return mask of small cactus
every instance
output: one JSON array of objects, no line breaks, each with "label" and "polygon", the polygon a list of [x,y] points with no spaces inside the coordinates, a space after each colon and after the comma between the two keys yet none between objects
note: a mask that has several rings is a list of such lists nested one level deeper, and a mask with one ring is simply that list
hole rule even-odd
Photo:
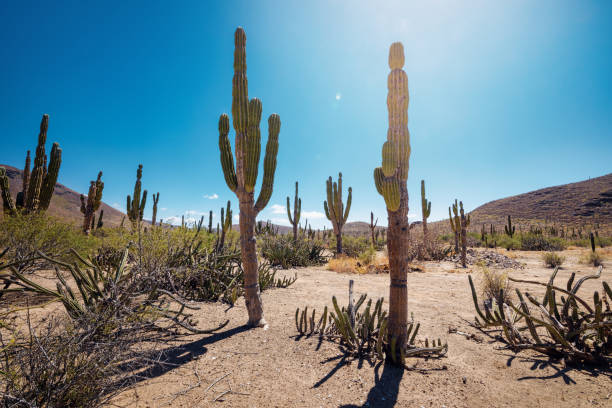
[{"label": "small cactus", "polygon": [[87,198],[81,193],[80,197],[81,204],[80,209],[84,216],[83,227],[83,232],[89,236],[90,230],[95,229],[95,212],[100,208],[104,185],[101,179],[102,175],[101,170],[98,174],[96,182],[91,180]]},{"label": "small cactus", "polygon": [[157,194],[153,194],[152,199],[153,197],[153,202],[152,219],[152,223],[151,221],[152,226],[155,226],[158,206],[159,197],[160,193],[158,191]]},{"label": "small cactus", "polygon": [[466,218],[464,211],[462,202],[460,202],[460,225],[461,247],[461,258],[462,266],[465,267],[467,263],[466,259],[467,245],[467,229],[470,224],[470,218],[469,214]]},{"label": "small cactus", "polygon": [[133,196],[127,195],[127,215],[132,225],[133,229],[138,230],[140,227],[143,217],[144,209],[146,205],[147,190],[143,191],[141,196],[142,183],[141,182],[143,164],[139,164],[137,171],[137,179],[134,188]]},{"label": "small cactus", "polygon": [[372,247],[376,249],[377,245],[378,231],[376,231],[376,228],[378,219],[377,218],[375,222],[374,219],[374,215],[372,211],[371,214],[371,219],[369,227],[370,229],[372,243]]},{"label": "small cactus", "polygon": [[421,180],[421,196],[422,218],[422,223],[423,233],[424,247],[429,248],[428,228],[427,224],[427,220],[431,213],[431,202],[426,199],[425,190],[425,184],[424,180]]},{"label": "small cactus", "polygon": [[227,209],[224,213],[224,207],[221,208],[221,232],[218,245],[218,249],[222,249],[224,247],[226,234],[232,229],[232,219],[233,213],[231,209],[231,203],[228,199],[227,205]]},{"label": "small cactus", "polygon": [[451,225],[451,228],[454,234],[455,244],[455,253],[459,253],[459,242],[460,232],[461,226],[459,213],[458,208],[458,201],[457,198],[452,206],[452,210],[453,214],[451,214],[451,207],[449,207],[449,221]]},{"label": "small cactus", "polygon": [[327,218],[331,221],[336,239],[336,255],[340,255],[342,252],[342,230],[347,220],[351,205],[352,199],[352,188],[348,187],[348,195],[345,209],[342,197],[342,173],[339,172],[338,181],[333,183],[331,175],[326,182],[327,190],[327,199],[324,203],[324,209]]},{"label": "small cactus", "polygon": [[297,241],[298,235],[298,227],[301,214],[301,198],[298,197],[298,183],[296,180],[295,186],[294,209],[292,218],[290,207],[290,199],[287,195],[287,212],[289,220],[293,228],[293,233],[294,241]]},{"label": "small cactus", "polygon": [[504,226],[504,230],[506,234],[507,235],[511,238],[512,238],[515,232],[516,227],[512,225],[512,222],[511,217],[509,214],[507,217],[507,225]]}]

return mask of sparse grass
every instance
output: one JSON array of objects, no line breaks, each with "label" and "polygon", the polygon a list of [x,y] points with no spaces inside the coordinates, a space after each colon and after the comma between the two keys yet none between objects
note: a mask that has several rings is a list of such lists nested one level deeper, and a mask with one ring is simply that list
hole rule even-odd
[{"label": "sparse grass", "polygon": [[354,273],[358,274],[361,273],[365,273],[358,266],[359,263],[357,259],[344,256],[341,256],[336,258],[330,259],[326,269],[336,272],[343,273]]},{"label": "sparse grass", "polygon": [[543,263],[544,261],[545,265],[551,268],[558,267],[562,265],[566,258],[554,252],[547,252],[542,255]]},{"label": "sparse grass", "polygon": [[594,252],[590,250],[584,254],[581,258],[581,262],[588,265],[599,266],[603,264],[604,259],[600,252],[598,251]]},{"label": "sparse grass", "polygon": [[[492,270],[482,266],[482,278],[483,276],[481,291],[484,299],[489,300],[494,299],[498,305],[504,303],[510,304],[510,291],[511,289],[507,272],[505,271]],[[503,294],[500,292],[503,288]]]}]

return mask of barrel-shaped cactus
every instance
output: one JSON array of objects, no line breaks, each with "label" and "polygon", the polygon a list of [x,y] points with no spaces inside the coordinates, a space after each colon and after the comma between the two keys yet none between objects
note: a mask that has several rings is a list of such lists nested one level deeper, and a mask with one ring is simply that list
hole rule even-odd
[{"label": "barrel-shaped cactus", "polygon": [[219,121],[219,142],[221,163],[226,183],[239,199],[239,208],[242,264],[244,271],[244,293],[249,318],[248,323],[253,326],[266,327],[258,280],[258,273],[256,247],[254,235],[256,216],[268,203],[272,194],[278,147],[278,137],[280,130],[280,118],[276,113],[268,117],[268,138],[264,160],[264,172],[262,186],[257,200],[254,199],[254,191],[258,173],[261,150],[260,122],[262,111],[261,101],[255,97],[249,101],[246,58],[246,34],[240,26],[235,33],[234,72],[232,87],[232,121],[235,132],[235,165],[230,142],[228,137],[230,120],[227,114],[222,114]]},{"label": "barrel-shaped cactus", "polygon": [[382,147],[382,166],[374,169],[374,179],[377,190],[384,198],[387,207],[389,228],[387,239],[390,273],[390,286],[388,332],[390,343],[395,346],[389,355],[396,353],[391,360],[396,361],[398,356],[404,352],[407,342],[408,309],[407,302],[407,282],[409,234],[408,213],[408,194],[407,183],[410,154],[410,135],[407,127],[409,96],[407,74],[403,71],[404,59],[404,52],[402,43],[396,42],[391,45],[389,53],[389,66],[391,70],[387,80],[388,90],[387,102],[389,127],[387,134],[387,140]]},{"label": "barrel-shaped cactus", "polygon": [[423,239],[425,248],[429,248],[429,241],[427,221],[431,213],[431,202],[426,199],[425,188],[425,184],[424,180],[421,180],[421,197],[422,217]]},{"label": "barrel-shaped cactus", "polygon": [[41,121],[33,168],[30,173],[30,166],[31,162],[30,151],[27,152],[25,164],[22,179],[22,191],[18,193],[15,202],[10,195],[9,184],[5,169],[0,176],[0,187],[3,199],[3,204],[4,212],[8,214],[41,212],[45,212],[49,207],[57,180],[61,163],[61,157],[62,151],[57,143],[54,143],[50,154],[50,159],[47,167],[47,157],[45,150],[49,118],[47,114],[44,114]]},{"label": "barrel-shaped cactus", "polygon": [[146,205],[147,194],[147,190],[142,191],[142,171],[143,167],[140,163],[137,170],[137,179],[134,187],[133,196],[128,195],[126,209],[128,218],[132,225],[133,229],[137,230],[140,228],[144,213],[144,209]]},{"label": "barrel-shaped cactus", "polygon": [[327,218],[331,221],[334,233],[336,236],[336,255],[340,255],[342,252],[342,230],[347,220],[352,201],[352,188],[348,187],[348,194],[345,208],[342,196],[342,173],[339,173],[338,181],[333,183],[331,175],[326,182],[327,199],[324,203],[324,210]]},{"label": "barrel-shaped cactus", "polygon": [[293,218],[290,209],[290,199],[287,195],[287,203],[286,207],[289,220],[293,228],[293,233],[294,241],[296,241],[298,237],[298,227],[301,215],[301,198],[298,197],[298,183],[296,180],[295,187],[294,207],[293,214]]},{"label": "barrel-shaped cactus", "polygon": [[81,205],[80,210],[84,214],[83,228],[82,226],[83,232],[87,235],[89,235],[91,229],[95,229],[95,225],[93,221],[95,212],[100,208],[104,186],[104,184],[101,179],[102,175],[101,170],[98,174],[96,181],[91,181],[87,197],[82,194],[80,196]]}]

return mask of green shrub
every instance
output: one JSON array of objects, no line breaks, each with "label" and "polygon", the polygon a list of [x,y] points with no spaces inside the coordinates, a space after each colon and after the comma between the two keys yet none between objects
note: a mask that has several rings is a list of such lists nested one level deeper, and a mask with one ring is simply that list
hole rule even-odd
[{"label": "green shrub", "polygon": [[[370,249],[371,247],[371,240],[364,237],[356,237],[349,235],[342,235],[342,248],[343,254],[349,257],[358,258],[360,257],[362,253]],[[330,248],[333,248],[334,252],[336,247],[336,240],[334,235],[330,240]]]},{"label": "green shrub", "polygon": [[0,222],[0,251],[9,248],[6,259],[11,262],[17,262],[16,266],[18,270],[25,273],[49,267],[48,262],[42,259],[30,259],[39,251],[59,260],[65,261],[71,259],[70,248],[85,256],[90,253],[99,245],[99,240],[95,237],[86,237],[78,228],[52,217],[41,214],[33,214],[29,215],[17,215],[3,218]]},{"label": "green shrub", "polygon": [[547,266],[552,268],[561,266],[564,261],[565,261],[565,257],[562,256],[554,252],[545,252],[542,257],[544,262]]},{"label": "green shrub", "polygon": [[527,251],[557,251],[565,249],[566,245],[565,241],[563,239],[555,237],[546,237],[539,234],[534,234],[529,233],[523,234],[520,238],[520,249]]},{"label": "green shrub", "polygon": [[370,246],[369,248],[368,248],[359,255],[359,262],[363,265],[369,265],[373,262],[376,255],[376,250]]},{"label": "green shrub", "polygon": [[261,238],[260,245],[261,255],[270,262],[274,266],[279,266],[285,269],[292,267],[318,265],[324,263],[327,257],[323,256],[324,248],[317,240],[308,240],[300,237],[296,242],[291,235],[268,235]]}]

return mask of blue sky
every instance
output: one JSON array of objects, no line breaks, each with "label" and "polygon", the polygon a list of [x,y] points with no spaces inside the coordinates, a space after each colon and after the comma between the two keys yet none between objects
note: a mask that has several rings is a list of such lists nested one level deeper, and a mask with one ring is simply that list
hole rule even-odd
[{"label": "blue sky", "polygon": [[249,95],[263,100],[262,134],[267,136],[267,116],[276,111],[282,122],[274,195],[260,218],[287,223],[284,207],[287,194],[293,196],[294,181],[299,180],[304,216],[315,226],[330,225],[323,215],[326,177],[343,171],[344,185],[353,187],[353,205],[349,220],[368,220],[371,209],[386,224],[384,201],[375,190],[371,171],[381,163],[380,151],[387,133],[386,89],[388,45],[397,40],[404,43],[411,98],[409,112],[412,152],[409,177],[410,213],[420,217],[420,180],[425,178],[434,220],[444,218],[450,201],[459,197],[469,210],[491,200],[547,186],[576,181],[612,172],[612,2],[520,1],[504,2],[414,1],[218,1],[151,1],[141,2],[3,2],[0,19],[0,127],[0,163],[22,167],[26,149],[34,149],[41,113],[50,114],[49,142],[58,141],[64,150],[59,182],[84,193],[100,169],[104,171],[104,202],[123,208],[134,183],[137,164],[144,164],[143,186],[151,192],[160,192],[160,217],[167,219],[185,214],[193,216],[220,208],[230,198],[235,209],[238,201],[225,184],[219,162],[217,125],[219,114],[230,111],[234,29],[243,25],[247,35]]}]

